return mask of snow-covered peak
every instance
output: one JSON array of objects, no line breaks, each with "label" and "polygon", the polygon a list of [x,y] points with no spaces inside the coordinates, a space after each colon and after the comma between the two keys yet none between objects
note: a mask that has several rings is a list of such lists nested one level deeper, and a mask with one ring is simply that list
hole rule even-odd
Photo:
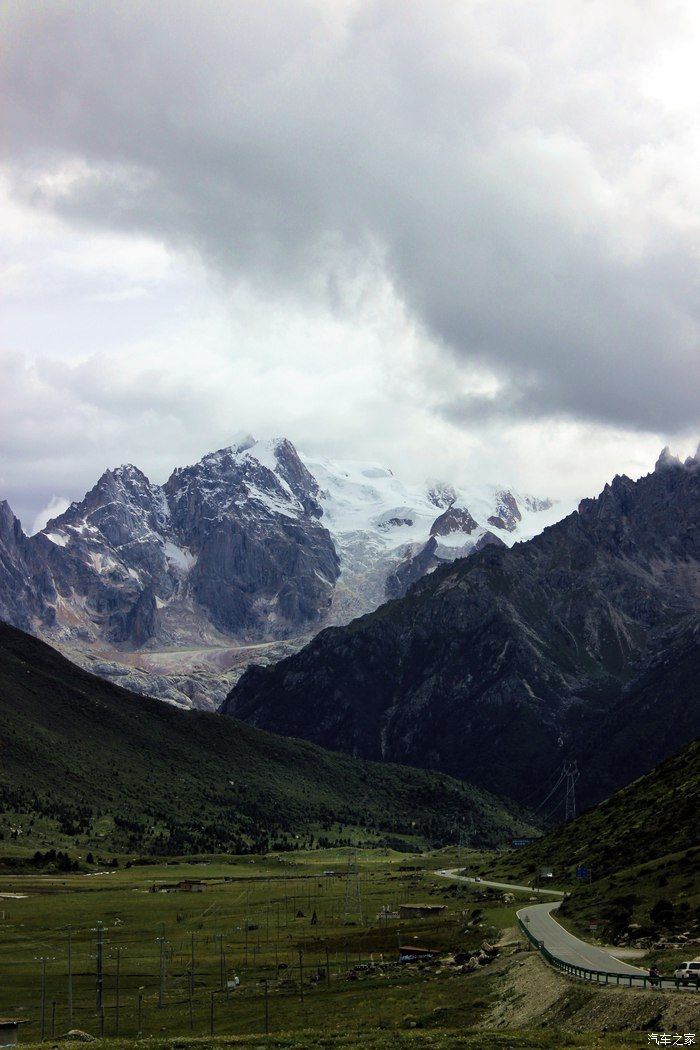
[{"label": "snow-covered peak", "polygon": [[[301,460],[319,483],[319,498],[323,511],[323,521],[333,534],[346,535],[356,532],[371,532],[387,548],[423,541],[430,535],[433,524],[447,508],[454,508],[466,520],[467,514],[483,527],[502,529],[504,542],[509,543],[533,535],[562,516],[563,510],[552,503],[493,485],[455,486],[445,481],[430,480],[423,486],[406,484],[381,464],[358,461],[338,461],[301,454]],[[499,522],[489,524],[489,518],[498,518]]]},{"label": "snow-covered peak", "polygon": [[176,469],[166,484],[165,489],[172,505],[185,510],[189,520],[200,515],[210,519],[234,512],[251,518],[257,513],[296,518],[307,516],[319,518],[321,510],[316,500],[318,485],[303,464],[291,442],[284,438],[250,442],[247,437],[244,441],[205,455],[200,461],[188,467]]},{"label": "snow-covered peak", "polygon": [[427,495],[430,502],[440,509],[446,509],[452,505],[457,500],[457,495],[454,487],[451,483],[444,481],[429,479],[427,483]]},{"label": "snow-covered peak", "polygon": [[105,471],[94,486],[81,501],[72,503],[64,512],[48,521],[42,532],[54,543],[65,546],[78,536],[82,542],[126,543],[128,538],[144,540],[166,527],[170,514],[164,491],[160,486],[151,483],[145,474],[132,464],[125,464]]},{"label": "snow-covered peak", "polygon": [[235,435],[229,447],[233,453],[239,453],[244,452],[256,444],[256,439],[252,434],[242,431]]}]

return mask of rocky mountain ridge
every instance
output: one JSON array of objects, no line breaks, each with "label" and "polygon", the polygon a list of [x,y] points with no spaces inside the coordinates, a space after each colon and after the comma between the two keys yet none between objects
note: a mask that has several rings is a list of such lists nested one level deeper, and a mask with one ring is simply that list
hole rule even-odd
[{"label": "rocky mountain ridge", "polygon": [[[269,646],[267,660],[295,650],[326,623],[346,623],[353,615],[371,610],[411,579],[486,542],[512,542],[527,527],[536,529],[552,505],[519,497],[496,489],[475,493],[481,525],[464,505],[465,494],[444,483],[427,491],[406,486],[378,464],[341,464],[301,456],[286,438],[262,442],[243,435],[232,446],[207,455],[191,466],[175,469],[163,486],[152,483],[140,469],[129,464],[105,472],[93,488],[35,536],[26,536],[7,504],[0,506],[0,617],[57,645],[79,663],[123,684],[186,706],[214,706],[244,670],[249,646]],[[483,520],[498,516],[500,524],[486,529]]]},{"label": "rocky mountain ridge", "polygon": [[251,667],[230,693],[223,709],[254,724],[352,753],[443,770],[523,801],[566,759],[577,759],[588,768],[579,793],[586,802],[596,801],[700,734],[700,708],[695,677],[700,616],[700,464],[696,455],[683,464],[663,453],[653,473],[636,482],[618,475],[597,498],[582,501],[578,510],[528,542],[510,548],[490,544],[470,558],[445,565],[417,581],[406,595],[343,627],[324,630],[301,652],[267,669]]}]

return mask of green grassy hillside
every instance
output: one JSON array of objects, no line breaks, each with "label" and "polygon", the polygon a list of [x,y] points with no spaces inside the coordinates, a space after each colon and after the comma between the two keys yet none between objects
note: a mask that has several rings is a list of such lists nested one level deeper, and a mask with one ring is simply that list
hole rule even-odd
[{"label": "green grassy hillside", "polygon": [[440,774],[357,760],[303,742],[281,738],[217,715],[183,711],[154,700],[129,693],[80,670],[45,644],[8,626],[0,624],[0,827],[2,854],[19,856],[40,845],[98,847],[103,852],[170,854],[259,851],[276,846],[345,841],[358,835],[368,841],[439,842],[448,836],[456,821],[472,817],[482,844],[496,843],[523,826],[502,803],[488,794]]},{"label": "green grassy hillside", "polygon": [[599,877],[670,854],[678,853],[700,844],[700,740],[696,740],[647,774],[584,813],[575,820],[556,829],[516,855],[514,870],[523,871],[546,863],[555,868],[559,879],[574,875],[577,864],[585,864]]},{"label": "green grassy hillside", "polygon": [[[599,936],[614,941],[629,939],[654,941],[666,934],[688,933],[700,937],[700,740],[695,741],[658,767],[567,824],[536,841],[521,852],[512,854],[493,870],[532,882],[541,866],[553,869],[555,886],[570,886],[573,892],[560,911],[561,918],[586,936],[590,920],[598,920]],[[577,865],[584,865],[591,873],[590,880],[575,879]]]}]

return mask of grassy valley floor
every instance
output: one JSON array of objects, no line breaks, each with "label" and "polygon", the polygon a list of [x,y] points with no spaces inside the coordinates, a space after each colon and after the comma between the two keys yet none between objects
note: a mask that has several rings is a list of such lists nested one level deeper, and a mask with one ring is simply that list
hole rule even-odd
[{"label": "grassy valley floor", "polygon": [[[104,1048],[132,1045],[138,1036],[155,1049],[219,1046],[274,1047],[525,1047],[610,1046],[610,1038],[578,1031],[617,1030],[615,1048],[647,1045],[643,1028],[653,1021],[649,1005],[634,992],[613,1009],[604,989],[592,989],[560,977],[516,941],[514,912],[524,902],[483,887],[449,883],[433,874],[437,868],[493,864],[495,855],[442,850],[432,854],[401,854],[383,848],[358,852],[343,848],[254,857],[211,858],[122,867],[87,874],[17,875],[0,877],[0,1015],[27,1019],[21,1038],[23,1045],[45,1038],[54,1046],[71,1027],[104,1037]],[[202,880],[201,892],[175,887],[184,880]],[[655,1013],[669,1024],[689,997],[679,995],[675,1014]],[[98,1008],[97,976],[102,953],[102,1009]],[[416,955],[414,962],[398,964],[399,952]],[[421,948],[436,951],[434,960],[422,958]],[[424,905],[422,915],[410,905]]]}]

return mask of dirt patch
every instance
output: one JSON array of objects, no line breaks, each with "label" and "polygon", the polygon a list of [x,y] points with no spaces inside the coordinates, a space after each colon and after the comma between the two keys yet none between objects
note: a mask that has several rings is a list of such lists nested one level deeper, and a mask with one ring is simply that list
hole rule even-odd
[{"label": "dirt patch", "polygon": [[537,953],[520,952],[512,958],[499,979],[502,983],[498,1001],[482,1022],[485,1028],[517,1029],[534,1028],[557,1028],[574,1032],[619,1031],[623,1030],[681,1032],[696,1031],[700,1023],[700,996],[692,992],[659,992],[589,985],[563,976],[545,964]]},{"label": "dirt patch", "polygon": [[501,934],[500,939],[496,942],[498,947],[509,947],[518,945],[521,943],[522,935],[517,927],[514,926],[509,928],[504,929]]}]

